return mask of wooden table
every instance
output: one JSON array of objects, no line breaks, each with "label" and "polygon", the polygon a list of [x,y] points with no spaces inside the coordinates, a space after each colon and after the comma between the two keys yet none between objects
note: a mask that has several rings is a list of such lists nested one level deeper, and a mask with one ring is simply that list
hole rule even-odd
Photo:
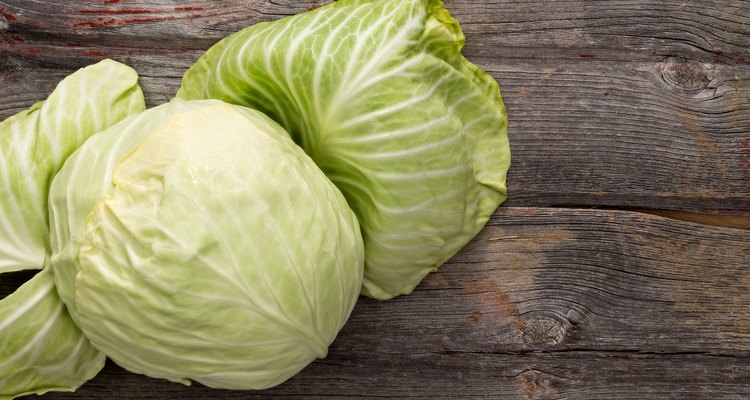
[{"label": "wooden table", "polygon": [[[508,179],[510,200],[498,210],[481,234],[437,273],[430,275],[413,294],[384,303],[362,298],[325,359],[317,361],[287,383],[265,392],[236,392],[184,386],[131,374],[112,364],[75,394],[50,394],[47,398],[186,398],[395,397],[537,399],[750,399],[750,30],[750,1],[572,0],[510,1],[452,1],[446,5],[461,22],[468,38],[464,54],[499,80],[509,112],[513,165]],[[68,1],[0,0],[0,119],[45,98],[59,80],[76,69],[108,56],[136,68],[150,105],[161,104],[174,95],[184,71],[211,45],[226,35],[258,21],[271,20],[319,6],[319,1],[203,0],[74,0]]]}]

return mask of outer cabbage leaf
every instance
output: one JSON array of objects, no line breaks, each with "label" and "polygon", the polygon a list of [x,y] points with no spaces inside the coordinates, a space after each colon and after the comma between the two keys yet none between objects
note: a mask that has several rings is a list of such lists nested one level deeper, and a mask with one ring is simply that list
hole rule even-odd
[{"label": "outer cabbage leaf", "polygon": [[47,196],[50,183],[69,155],[93,134],[110,126],[129,115],[145,109],[143,95],[137,83],[137,75],[133,69],[111,60],[104,60],[94,65],[81,69],[63,80],[46,100],[0,123],[0,273],[26,269],[38,269],[42,267],[48,243]]},{"label": "outer cabbage leaf", "polygon": [[381,1],[343,0],[310,12],[269,23],[260,23],[228,37],[209,49],[185,75],[178,97],[186,99],[213,98],[258,109],[282,124],[344,194],[362,225],[366,251],[364,294],[381,300],[411,292],[421,279],[455,254],[481,229],[498,205],[506,199],[506,173],[511,159],[506,131],[507,116],[496,81],[461,55],[464,37],[458,24],[438,0],[387,0]]},{"label": "outer cabbage leaf", "polygon": [[104,364],[105,356],[94,348],[71,319],[55,290],[53,276],[49,269],[45,268],[13,293],[0,302],[0,399],[9,399],[28,394],[42,394],[49,391],[71,391],[96,375]]},{"label": "outer cabbage leaf", "polygon": [[52,390],[71,391],[93,377],[103,366],[105,357],[92,346],[72,320],[56,292],[52,272],[45,266],[49,252],[49,233],[47,219],[47,201],[50,182],[69,155],[93,134],[145,108],[143,94],[138,86],[135,70],[109,59],[76,72],[64,79],[46,100],[0,123],[0,273],[26,269],[44,269],[12,294],[0,301],[0,398],[4,399],[31,393],[41,394]]},{"label": "outer cabbage leaf", "polygon": [[93,209],[97,201],[112,190],[112,173],[118,162],[130,152],[149,134],[159,127],[174,113],[184,112],[190,108],[186,102],[172,102],[135,115],[93,136],[77,151],[72,155],[55,177],[49,190],[49,213],[50,227],[51,265],[55,278],[57,290],[74,320],[78,324],[78,314],[75,302],[75,278],[80,268],[79,259],[80,244],[88,215]]},{"label": "outer cabbage leaf", "polygon": [[[364,250],[357,220],[343,196],[278,124],[256,111],[215,101],[176,102],[154,109],[94,137],[71,158],[59,177],[80,190],[54,194],[55,209],[77,210],[66,218],[84,222],[73,294],[80,325],[94,345],[127,370],[189,384],[192,379],[214,388],[261,389],[284,381],[317,357],[322,357],[349,315],[358,296],[362,281]],[[88,168],[107,175],[114,186],[106,187],[105,178],[76,172]],[[64,229],[81,227],[56,218]],[[95,205],[88,207],[90,200],[99,195]],[[79,209],[93,209],[88,217]]]}]

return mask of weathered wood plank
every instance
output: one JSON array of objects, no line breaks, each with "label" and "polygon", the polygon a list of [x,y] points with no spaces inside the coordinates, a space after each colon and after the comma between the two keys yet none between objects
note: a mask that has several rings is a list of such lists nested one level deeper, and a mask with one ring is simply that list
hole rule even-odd
[{"label": "weathered wood plank", "polygon": [[[547,390],[561,398],[662,398],[669,394],[682,398],[729,399],[750,394],[750,231],[712,227],[645,214],[619,211],[528,208],[501,208],[475,240],[435,274],[430,275],[414,294],[383,303],[362,298],[325,359],[316,363],[293,380],[265,394],[283,397],[295,395],[332,396],[417,396],[499,398],[556,398],[539,394]],[[78,398],[115,397],[244,397],[247,393],[207,391],[134,376],[110,367],[74,397]]]},{"label": "weathered wood plank", "polygon": [[[467,35],[475,39],[469,42],[469,48],[488,51],[506,58],[560,58],[597,57],[630,61],[658,56],[680,56],[692,59],[732,64],[750,60],[750,40],[748,29],[750,22],[750,6],[747,1],[728,1],[714,0],[695,2],[644,0],[630,0],[614,2],[566,1],[474,1],[448,0],[445,4],[462,23]],[[60,38],[74,37],[106,42],[136,39],[153,48],[176,43],[189,46],[202,46],[254,22],[270,20],[305,11],[327,3],[332,0],[253,0],[214,2],[203,0],[180,2],[173,0],[78,0],[63,2],[51,2],[36,0],[2,0],[3,14],[11,27],[22,27],[24,32],[41,32]],[[158,41],[148,39],[156,36]]]},{"label": "weathered wood plank", "polygon": [[416,353],[406,350],[396,353],[369,352],[349,353],[336,351],[335,345],[327,359],[316,362],[281,386],[262,392],[238,392],[214,390],[199,386],[191,387],[130,374],[110,363],[96,378],[74,393],[49,393],[41,399],[251,399],[325,398],[358,399],[395,398],[537,400],[601,400],[664,399],[669,398],[719,400],[745,399],[750,395],[750,363],[745,359],[691,355],[661,355],[613,352],[536,353],[522,356],[492,352],[444,354],[440,352]]},{"label": "weathered wood plank", "polygon": [[558,206],[563,205],[633,207],[738,213],[750,214],[750,68],[701,63],[673,58],[641,63],[515,61],[511,63],[477,57],[476,61],[492,73],[501,83],[510,118],[509,132],[513,159],[509,181],[510,205]]},{"label": "weathered wood plank", "polygon": [[[467,318],[469,322],[489,327],[493,335],[480,339],[473,350],[492,348],[494,342],[504,350],[550,350],[591,349],[660,352],[707,352],[713,354],[750,354],[750,231],[712,227],[639,213],[597,210],[568,210],[504,208],[497,212],[482,233],[443,268],[441,274],[432,276],[422,288],[438,290],[433,300],[436,304],[448,293],[468,305],[477,307]],[[447,309],[436,309],[443,315],[456,315]],[[428,310],[436,306],[426,300]]]},{"label": "weathered wood plank", "polygon": [[457,0],[445,2],[462,24],[467,35],[475,39],[468,44],[469,52],[493,52],[499,48],[503,49],[504,58],[557,59],[593,58],[627,62],[648,60],[657,57],[675,56],[705,62],[729,64],[742,63],[750,59],[750,3],[746,1],[707,1],[695,2],[650,0],[598,1],[527,1],[496,2],[492,1],[470,2]]},{"label": "weathered wood plank", "polygon": [[[513,165],[509,176],[510,206],[558,206],[562,205],[632,207],[750,215],[750,65],[744,62],[750,45],[748,2],[708,2],[687,5],[645,1],[609,2],[507,2],[448,2],[448,6],[464,24],[468,39],[466,55],[492,73],[501,84],[509,112]],[[171,97],[179,85],[179,77],[209,45],[228,33],[251,23],[301,11],[314,6],[317,2],[226,2],[218,8],[199,1],[178,5],[171,1],[149,2],[80,1],[59,3],[0,0],[7,26],[0,36],[0,118],[4,118],[45,97],[60,78],[80,67],[107,56],[128,63],[139,71],[150,105],[162,103]],[[105,18],[101,24],[84,24],[92,18]]]}]

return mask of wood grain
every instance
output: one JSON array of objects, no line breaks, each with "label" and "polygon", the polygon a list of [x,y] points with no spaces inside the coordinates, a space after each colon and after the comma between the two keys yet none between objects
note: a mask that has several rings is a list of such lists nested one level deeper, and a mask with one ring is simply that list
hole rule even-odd
[{"label": "wood grain", "polygon": [[[384,303],[362,298],[325,359],[318,361],[290,381],[262,394],[269,397],[310,396],[355,397],[467,397],[508,399],[681,398],[732,399],[750,396],[750,280],[747,261],[750,257],[750,231],[711,227],[633,212],[532,208],[505,208],[498,211],[480,235],[437,273],[430,275],[413,294]],[[129,374],[111,365],[74,395],[54,394],[49,398],[122,398],[126,397],[247,398],[252,392],[215,391],[204,388],[192,388]]]},{"label": "wood grain", "polygon": [[[509,112],[513,163],[508,182],[512,206],[585,206],[630,207],[744,215],[750,216],[750,61],[750,21],[747,1],[690,3],[637,1],[612,2],[506,2],[452,2],[446,4],[463,24],[467,37],[466,56],[490,72],[500,82]],[[216,40],[254,22],[274,19],[316,6],[316,2],[227,1],[215,8],[205,2],[79,1],[60,3],[0,0],[7,24],[0,47],[0,118],[4,118],[45,97],[59,80],[76,69],[107,56],[131,65],[138,71],[150,105],[162,104],[176,93],[182,73]]]},{"label": "wood grain", "polygon": [[721,358],[698,355],[662,355],[615,352],[562,352],[519,355],[487,352],[477,353],[414,353],[406,351],[389,354],[379,352],[332,355],[327,359],[315,363],[283,385],[263,392],[235,392],[214,390],[198,386],[188,388],[177,384],[130,374],[111,363],[93,380],[73,394],[50,393],[42,399],[172,399],[287,399],[291,398],[322,399],[336,398],[345,399],[411,398],[450,399],[549,400],[572,399],[580,400],[621,399],[701,399],[734,400],[747,398],[750,394],[747,382],[750,378],[750,363],[745,359]]}]

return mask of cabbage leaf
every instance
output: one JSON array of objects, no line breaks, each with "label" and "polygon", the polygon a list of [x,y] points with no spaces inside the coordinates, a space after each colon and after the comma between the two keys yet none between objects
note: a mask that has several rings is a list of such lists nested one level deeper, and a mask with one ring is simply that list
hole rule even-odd
[{"label": "cabbage leaf", "polygon": [[42,267],[48,243],[47,195],[52,179],[69,155],[81,145],[89,136],[114,124],[129,115],[146,109],[143,96],[137,82],[137,74],[131,68],[111,60],[105,60],[82,69],[62,80],[48,98],[0,123],[0,273],[28,269],[38,269]]},{"label": "cabbage leaf", "polygon": [[118,162],[137,146],[150,133],[164,123],[171,114],[185,111],[185,101],[159,106],[133,116],[91,137],[81,149],[74,154],[55,177],[50,188],[49,199],[51,266],[55,276],[56,286],[61,298],[68,308],[74,321],[78,322],[78,314],[74,298],[75,294],[75,278],[80,268],[79,259],[80,245],[88,214],[92,211],[97,201],[112,190],[112,173]]},{"label": "cabbage leaf", "polygon": [[28,269],[44,269],[13,293],[0,301],[0,400],[33,393],[40,394],[51,390],[72,391],[91,378],[103,367],[105,356],[93,347],[70,317],[56,290],[52,273],[47,264],[49,259],[48,198],[49,183],[71,153],[84,143],[91,135],[145,108],[143,95],[137,84],[137,74],[128,66],[109,60],[105,60],[74,73],[62,80],[47,99],[0,123],[0,273]]},{"label": "cabbage leaf", "polygon": [[72,320],[56,292],[51,271],[45,268],[13,293],[0,302],[0,399],[11,399],[15,397],[30,394],[42,394],[52,390],[61,391],[72,391],[88,380],[94,377],[104,365],[105,356],[95,349]]},{"label": "cabbage leaf", "polygon": [[210,48],[185,75],[177,97],[185,99],[213,98],[258,109],[283,125],[345,195],[360,222],[365,243],[366,264],[363,294],[380,299],[410,293],[426,274],[437,269],[478,233],[498,205],[506,199],[506,175],[511,157],[506,133],[507,115],[496,80],[460,55],[465,40],[459,25],[438,0],[343,0],[306,13],[267,23],[260,23],[229,36]]}]

